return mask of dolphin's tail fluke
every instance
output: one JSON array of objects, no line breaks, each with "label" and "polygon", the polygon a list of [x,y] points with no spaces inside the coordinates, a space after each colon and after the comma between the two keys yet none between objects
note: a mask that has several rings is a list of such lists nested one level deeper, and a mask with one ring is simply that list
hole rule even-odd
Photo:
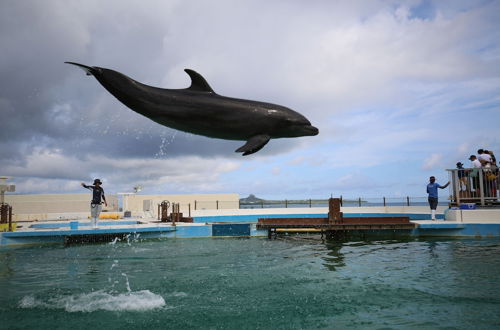
[{"label": "dolphin's tail fluke", "polygon": [[87,75],[93,75],[94,68],[81,64],[73,62],[63,62],[65,63],[77,66],[78,67],[85,71]]}]

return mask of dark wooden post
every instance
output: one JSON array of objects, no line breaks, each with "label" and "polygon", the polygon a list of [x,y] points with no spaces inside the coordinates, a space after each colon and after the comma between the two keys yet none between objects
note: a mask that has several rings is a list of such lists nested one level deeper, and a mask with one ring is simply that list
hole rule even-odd
[{"label": "dark wooden post", "polygon": [[383,205],[385,208],[386,204],[386,199],[387,198],[383,197]]},{"label": "dark wooden post", "polygon": [[407,206],[410,206],[410,199],[408,195],[407,198]]},{"label": "dark wooden post", "polygon": [[188,205],[188,216],[191,217],[191,206],[189,202]]},{"label": "dark wooden post", "polygon": [[197,210],[197,202],[195,199],[194,204],[194,210]]},{"label": "dark wooden post", "polygon": [[358,204],[360,208],[361,206],[361,197],[358,198]]},{"label": "dark wooden post", "polygon": [[289,207],[288,206],[288,202],[289,201],[285,200],[285,208]]},{"label": "dark wooden post", "polygon": [[341,223],[343,218],[343,215],[340,209],[341,206],[339,198],[330,198],[329,201],[329,208],[328,219],[329,223]]},{"label": "dark wooden post", "polygon": [[12,206],[9,205],[9,212],[8,227],[8,231],[11,232],[12,232]]},{"label": "dark wooden post", "polygon": [[340,199],[340,205],[342,208],[343,204],[343,198],[341,194]]},{"label": "dark wooden post", "polygon": [[216,200],[216,208],[218,211],[219,207],[219,202],[220,201]]},{"label": "dark wooden post", "polygon": [[309,201],[309,207],[312,208],[312,202],[310,198]]}]

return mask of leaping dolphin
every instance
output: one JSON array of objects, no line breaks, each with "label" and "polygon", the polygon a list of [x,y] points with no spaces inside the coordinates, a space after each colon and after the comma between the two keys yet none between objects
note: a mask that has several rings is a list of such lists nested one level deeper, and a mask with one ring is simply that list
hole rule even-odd
[{"label": "leaping dolphin", "polygon": [[286,107],[274,104],[226,97],[216,94],[204,78],[195,71],[188,69],[183,70],[191,77],[191,87],[184,89],[163,89],[146,85],[136,81],[119,72],[109,69],[81,64],[73,62],[64,62],[80,67],[89,75],[94,76],[104,88],[129,108],[162,125],[179,130],[199,135],[215,138],[247,141],[235,152],[242,152],[244,156],[257,152],[267,144],[270,139],[306,136],[316,136],[320,131],[309,122],[303,115]]}]

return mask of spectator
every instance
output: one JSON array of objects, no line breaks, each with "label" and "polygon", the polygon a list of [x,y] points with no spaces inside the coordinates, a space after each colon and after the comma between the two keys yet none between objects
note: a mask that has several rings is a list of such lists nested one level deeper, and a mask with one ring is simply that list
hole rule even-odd
[{"label": "spectator", "polygon": [[480,162],[475,155],[471,155],[469,158],[470,162],[471,160],[471,165],[472,169],[469,175],[471,179],[472,183],[472,186],[476,194],[479,187],[479,172],[482,167],[482,166]]},{"label": "spectator", "polygon": [[461,191],[462,189],[462,185],[464,186],[466,191],[470,191],[469,186],[468,180],[468,176],[466,171],[463,167],[463,163],[457,161],[456,166],[458,170],[457,173],[459,181],[460,189]]},{"label": "spectator", "polygon": [[484,150],[484,153],[488,154],[490,156],[491,160],[491,164],[496,166],[497,160],[496,162],[496,158],[493,152],[488,150]]},{"label": "spectator", "polygon": [[477,151],[478,155],[478,159],[481,164],[483,167],[488,163],[492,164],[491,163],[492,159],[491,156],[482,149],[478,149]]},{"label": "spectator", "polygon": [[435,182],[435,177],[431,176],[429,180],[430,182],[427,186],[428,200],[431,211],[431,218],[433,221],[436,220],[435,214],[438,203],[438,188],[443,189],[444,189],[451,183],[447,181],[447,185],[442,186]]}]

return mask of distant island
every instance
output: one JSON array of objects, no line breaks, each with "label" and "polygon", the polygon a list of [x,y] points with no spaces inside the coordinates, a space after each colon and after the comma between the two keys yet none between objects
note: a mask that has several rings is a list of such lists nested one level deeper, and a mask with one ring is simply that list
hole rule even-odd
[{"label": "distant island", "polygon": [[[317,206],[323,206],[328,205],[328,199],[315,199],[293,200],[268,200],[256,197],[254,194],[250,194],[247,198],[240,198],[240,205],[256,205],[254,204],[263,205],[274,205],[274,206],[283,204],[285,208],[289,205],[295,205],[306,204],[310,206],[314,204]],[[369,203],[365,200],[355,199],[343,199],[343,203],[350,204],[365,204]]]},{"label": "distant island", "polygon": [[251,194],[248,197],[240,199],[240,203],[249,204],[257,203],[261,203],[265,201],[264,199],[257,198],[255,195]]}]

